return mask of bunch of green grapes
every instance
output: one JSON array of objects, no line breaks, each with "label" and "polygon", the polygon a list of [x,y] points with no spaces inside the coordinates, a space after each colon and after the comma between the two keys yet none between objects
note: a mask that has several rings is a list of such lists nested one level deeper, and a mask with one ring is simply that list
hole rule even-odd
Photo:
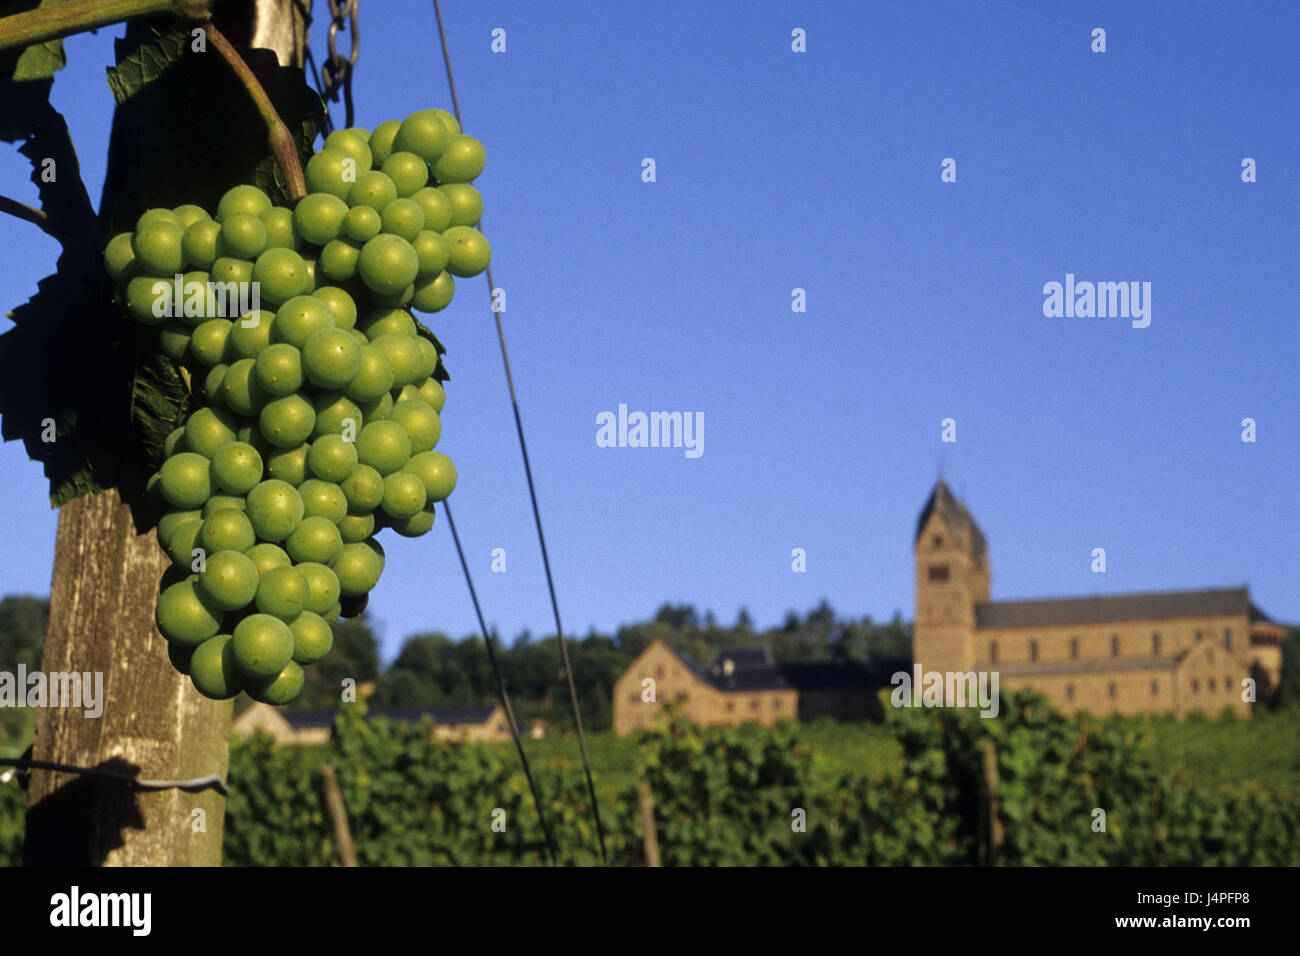
[{"label": "bunch of green grapes", "polygon": [[104,258],[129,314],[158,331],[158,346],[192,381],[200,405],[165,439],[165,462],[148,484],[148,494],[162,506],[157,538],[174,563],[161,582],[155,617],[173,663],[207,697],[224,700],[243,690],[262,702],[284,705],[297,697],[305,684],[302,666],[318,661],[332,649],[331,622],[360,612],[383,571],[386,553],[375,536],[384,527],[409,538],[425,534],[434,524],[434,504],[450,495],[458,478],[451,460],[437,450],[445,392],[434,375],[439,353],[408,310],[439,312],[452,300],[454,277],[474,276],[487,267],[491,248],[477,229],[483,199],[470,181],[484,168],[484,147],[443,110],[425,110],[367,131],[349,128],[332,133],[304,169],[309,192],[292,210],[274,206],[263,191],[247,184],[227,191],[213,216],[195,205],[146,211],[131,232],[112,238]]}]

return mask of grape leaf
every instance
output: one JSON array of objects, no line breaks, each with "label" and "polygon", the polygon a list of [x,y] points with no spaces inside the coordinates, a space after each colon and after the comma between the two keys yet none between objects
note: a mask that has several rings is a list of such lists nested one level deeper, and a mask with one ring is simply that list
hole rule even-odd
[{"label": "grape leaf", "polygon": [[[43,43],[6,51],[0,54],[0,86],[11,81],[18,82],[49,79],[67,63],[61,39],[54,39]],[[64,0],[0,0],[0,18],[42,7],[52,6]]]}]

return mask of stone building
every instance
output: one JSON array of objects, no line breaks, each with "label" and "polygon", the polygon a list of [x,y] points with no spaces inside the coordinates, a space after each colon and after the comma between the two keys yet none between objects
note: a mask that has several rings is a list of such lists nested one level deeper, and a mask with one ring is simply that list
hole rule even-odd
[{"label": "stone building", "polygon": [[614,683],[613,726],[619,737],[653,725],[666,703],[674,703],[684,715],[699,725],[737,726],[746,722],[769,726],[786,719],[810,720],[822,716],[841,720],[863,718],[878,704],[876,692],[888,684],[888,674],[896,668],[850,661],[818,663],[776,663],[768,647],[740,646],[721,649],[712,665],[704,668],[659,640],[653,641]]},{"label": "stone building", "polygon": [[1169,712],[1181,716],[1197,709],[1213,716],[1226,707],[1249,715],[1252,705],[1243,699],[1243,680],[1254,678],[1258,700],[1277,689],[1285,632],[1252,603],[1246,587],[1019,601],[990,601],[990,561],[985,536],[968,511],[940,479],[919,516],[914,540],[916,605],[913,639],[914,663],[926,672],[997,671],[1001,690],[1031,689],[1042,694],[1063,712],[1135,714]]},{"label": "stone building", "polygon": [[[473,742],[499,742],[511,739],[504,711],[500,704],[472,707],[422,709],[418,708],[372,709],[367,711],[366,719],[382,718],[416,727],[427,717],[433,721],[433,739]],[[258,731],[265,731],[280,745],[317,745],[327,743],[332,735],[338,710],[294,711],[253,702],[232,723],[232,732],[248,738]],[[539,724],[532,729],[532,737],[541,737],[541,728]]]}]

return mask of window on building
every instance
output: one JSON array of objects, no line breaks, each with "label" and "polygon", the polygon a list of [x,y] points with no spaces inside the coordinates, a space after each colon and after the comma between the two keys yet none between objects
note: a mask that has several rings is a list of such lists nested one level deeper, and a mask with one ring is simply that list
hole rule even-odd
[{"label": "window on building", "polygon": [[641,698],[639,692],[633,692],[628,695],[628,701],[631,705],[640,702]]},{"label": "window on building", "polygon": [[664,676],[664,666],[660,665],[656,667],[656,677],[661,680]]},{"label": "window on building", "polygon": [[1158,656],[1160,653],[1160,636],[1158,632],[1153,632],[1152,637],[1152,651],[1153,655]]},{"label": "window on building", "polygon": [[498,723],[497,727],[497,731],[501,733],[506,732],[506,725],[503,723]]},{"label": "window on building", "polygon": [[734,701],[727,701],[726,706],[726,711],[730,712],[734,711],[735,707]]},{"label": "window on building", "polygon": [[1079,653],[1079,642],[1077,637],[1072,637],[1070,641],[1070,655],[1072,659],[1078,659]]},{"label": "window on building", "polygon": [[688,692],[683,691],[676,694],[676,700],[681,701],[688,699]]},{"label": "window on building", "polygon": [[772,710],[780,710],[782,705],[780,698],[774,698],[772,701]]},{"label": "window on building", "polygon": [[1194,678],[1191,682],[1191,686],[1193,693],[1199,692],[1199,681]]},{"label": "window on building", "polygon": [[949,580],[949,567],[946,565],[930,565],[928,568],[928,579],[931,581],[945,581]]},{"label": "window on building", "polygon": [[1115,682],[1110,682],[1108,686],[1108,693],[1111,698],[1115,698],[1117,695],[1117,686]]},{"label": "window on building", "polygon": [[1231,677],[1225,676],[1223,681],[1225,690],[1226,692],[1231,693],[1233,689]]},{"label": "window on building", "polygon": [[990,641],[990,662],[996,663],[998,659],[998,647],[996,641]]},{"label": "window on building", "polygon": [[1194,640],[1199,643],[1203,638],[1203,632],[1200,630],[1196,630],[1194,634]]},{"label": "window on building", "polygon": [[1038,657],[1038,645],[1036,640],[1031,640],[1029,645],[1030,657],[1030,661],[1037,661]]},{"label": "window on building", "polygon": [[1216,691],[1216,679],[1210,677],[1207,682],[1207,689],[1210,691]]},{"label": "window on building", "polygon": [[1150,684],[1150,692],[1152,697],[1158,696],[1158,683],[1156,680],[1152,680]]},{"label": "window on building", "polygon": [[1075,690],[1074,685],[1070,684],[1071,685],[1067,685],[1066,691],[1068,700],[1073,700],[1075,695]]},{"label": "window on building", "polygon": [[751,711],[758,711],[760,708],[760,702],[757,700],[752,700],[750,703],[750,707]]},{"label": "window on building", "polygon": [[941,547],[943,543],[943,539],[941,535],[934,535],[932,538],[932,543],[933,547],[937,548]]},{"label": "window on building", "polygon": [[1223,639],[1223,644],[1226,649],[1232,649],[1232,633],[1230,628],[1224,630]]},{"label": "window on building", "polygon": [[1120,640],[1118,635],[1112,635],[1111,640],[1111,657],[1120,657]]}]

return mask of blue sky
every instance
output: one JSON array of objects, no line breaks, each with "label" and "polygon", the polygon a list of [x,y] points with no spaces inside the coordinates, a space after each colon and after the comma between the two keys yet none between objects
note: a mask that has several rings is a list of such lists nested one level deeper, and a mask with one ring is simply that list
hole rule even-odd
[{"label": "blue sky", "polygon": [[[843,614],[911,617],[913,523],[941,467],[989,537],[995,599],[1249,584],[1255,601],[1277,620],[1300,621],[1294,554],[1300,502],[1291,485],[1300,457],[1295,291],[1300,186],[1287,165],[1300,151],[1294,92],[1300,79],[1299,8],[1287,3],[977,4],[467,4],[443,3],[466,130],[485,142],[489,164],[480,179],[495,280],[508,294],[504,322],[566,630],[579,633],[648,617],[662,601],[689,602],[730,622],[744,605],[762,627],[825,597]],[[485,281],[463,280],[450,308],[426,320],[447,346],[451,374],[441,445],[461,472],[452,503],[488,620],[505,636],[553,628]],[[355,93],[360,126],[450,102],[430,3],[364,3]],[[442,519],[425,539],[387,541],[388,568],[370,603],[388,655],[419,629],[464,635],[477,629],[449,534]],[[40,469],[12,442],[0,448],[0,593],[48,592],[55,526]],[[54,99],[71,124],[92,197],[102,185],[111,100],[104,78],[115,30],[71,40]],[[1125,318],[1045,318],[1043,284],[1076,280],[1151,282],[1151,326],[1135,330]],[[623,403],[633,410],[703,412],[705,450],[597,447],[596,416]],[[0,302],[17,306],[53,266],[57,247],[29,224],[3,219]],[[0,192],[33,202],[25,160],[12,147],[0,151]],[[1107,549],[1107,573],[1090,572],[1092,548]],[[1107,30],[1107,52],[1090,52],[1092,28]],[[1242,158],[1257,160],[1258,182],[1241,182]],[[806,549],[807,573],[791,572],[791,549]],[[492,549],[506,549],[506,574],[490,572]],[[807,30],[807,53],[790,51],[793,28]],[[1257,420],[1258,442],[1240,441],[1244,417]],[[956,419],[957,443],[939,441],[945,417]],[[939,181],[944,158],[957,160],[957,182]],[[642,158],[655,158],[657,182],[641,182]],[[490,52],[495,27],[506,29],[507,52]],[[791,311],[792,289],[806,289],[807,312]],[[312,45],[323,50],[324,3]]]}]

